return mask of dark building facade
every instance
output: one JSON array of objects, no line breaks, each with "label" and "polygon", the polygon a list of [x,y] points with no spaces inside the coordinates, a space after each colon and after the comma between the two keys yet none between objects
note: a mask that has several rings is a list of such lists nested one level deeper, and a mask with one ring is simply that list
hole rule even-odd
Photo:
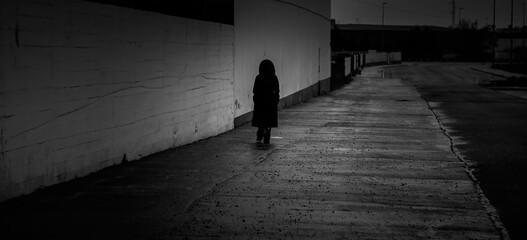
[{"label": "dark building facade", "polygon": [[469,61],[478,60],[489,60],[492,56],[492,47],[494,42],[495,36],[490,30],[490,28],[476,29],[455,29],[433,26],[408,26],[349,24],[344,24],[340,25],[333,25],[332,32],[332,47],[333,51],[364,51],[372,49],[388,52],[402,52],[403,61],[424,61],[457,60]]}]

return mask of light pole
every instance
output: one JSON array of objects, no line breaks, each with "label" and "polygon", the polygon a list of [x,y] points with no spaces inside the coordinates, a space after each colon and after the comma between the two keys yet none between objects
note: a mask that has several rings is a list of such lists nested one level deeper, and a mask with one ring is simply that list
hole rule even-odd
[{"label": "light pole", "polygon": [[523,21],[522,28],[525,28],[525,2],[522,3],[523,9]]},{"label": "light pole", "polygon": [[384,8],[387,3],[385,2],[383,2],[382,5],[382,17],[381,34],[381,51],[384,51]]},{"label": "light pole", "polygon": [[461,6],[459,9],[459,24],[458,22],[459,28],[461,28],[461,12],[463,9]]},{"label": "light pole", "polygon": [[521,32],[522,40],[522,51],[520,56],[525,60],[525,53],[527,52],[525,48],[525,39],[524,35],[525,27],[525,2],[522,3],[523,9],[523,21],[522,28],[520,32]]},{"label": "light pole", "polygon": [[510,63],[512,66],[513,62],[513,28],[513,20],[514,0],[511,0],[511,8],[510,31]]},{"label": "light pole", "polygon": [[383,2],[382,5],[382,24],[384,27],[384,8],[387,3],[385,2]]},{"label": "light pole", "polygon": [[456,7],[455,0],[452,0],[452,26],[451,26],[453,30],[455,27],[455,19]]},{"label": "light pole", "polygon": [[[493,3],[493,26],[492,24],[493,39],[496,39],[496,32],[495,34],[496,26],[496,0],[494,0]],[[493,53],[492,60],[492,65],[496,64],[495,63],[496,52],[495,51],[496,44],[494,43],[493,42],[492,49],[492,55]]]},{"label": "light pole", "polygon": [[496,0],[494,0],[493,3],[493,31],[495,31],[496,25]]}]

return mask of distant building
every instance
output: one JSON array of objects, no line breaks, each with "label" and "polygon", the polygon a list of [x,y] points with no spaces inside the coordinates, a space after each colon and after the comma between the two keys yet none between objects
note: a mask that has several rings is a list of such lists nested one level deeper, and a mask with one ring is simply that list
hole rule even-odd
[{"label": "distant building", "polygon": [[440,27],[430,26],[408,26],[386,25],[348,24],[339,24],[333,26],[332,33],[332,49],[335,51],[366,51],[371,49],[375,49],[379,51],[396,52],[400,51],[403,52],[403,58],[407,60],[409,59],[426,58],[426,56],[415,53],[420,53],[427,52],[431,54],[435,51],[433,48],[435,40],[449,31],[449,29]]},{"label": "distant building", "polygon": [[[501,29],[497,30],[496,42],[495,53],[495,59],[499,61],[510,61],[511,59],[515,61],[523,61],[527,60],[527,28],[525,29],[515,29],[513,33],[511,34],[509,29]],[[512,52],[512,58],[510,57]],[[512,43],[512,48],[510,47]]]},{"label": "distant building", "polygon": [[333,24],[332,31],[332,51],[362,51],[373,49],[389,52],[402,52],[403,61],[433,61],[454,60],[475,61],[492,60],[492,55],[493,35],[489,28],[483,29],[453,29],[444,27],[432,26],[411,26],[352,24]]}]

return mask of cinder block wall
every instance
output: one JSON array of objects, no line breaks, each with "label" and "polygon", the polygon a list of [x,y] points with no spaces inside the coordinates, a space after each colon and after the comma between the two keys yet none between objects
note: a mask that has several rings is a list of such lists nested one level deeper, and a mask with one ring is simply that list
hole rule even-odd
[{"label": "cinder block wall", "polygon": [[234,73],[233,26],[175,17],[154,13],[76,0],[0,0],[0,180],[0,201],[29,192],[41,187],[64,181],[128,160],[135,160],[152,153],[215,135],[233,128],[234,108],[233,77]]},{"label": "cinder block wall", "polygon": [[258,70],[259,63],[265,59],[269,59],[274,63],[277,76],[280,82],[280,94],[285,102],[295,102],[295,99],[305,100],[303,94],[315,90],[320,81],[329,80],[331,73],[331,57],[330,38],[331,28],[330,21],[331,1],[325,0],[234,0],[235,16],[234,20],[235,34],[235,117],[243,122],[249,120],[254,107],[252,99],[252,89]]}]

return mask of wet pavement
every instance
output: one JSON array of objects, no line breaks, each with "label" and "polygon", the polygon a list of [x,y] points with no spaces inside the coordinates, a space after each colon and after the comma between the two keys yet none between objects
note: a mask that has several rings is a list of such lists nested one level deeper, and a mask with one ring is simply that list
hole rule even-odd
[{"label": "wet pavement", "polygon": [[527,210],[527,183],[525,175],[527,168],[527,100],[521,96],[479,86],[474,82],[486,82],[492,79],[501,80],[492,72],[473,71],[475,67],[481,68],[481,63],[446,63],[410,63],[390,68],[388,75],[403,78],[405,82],[415,86],[437,116],[446,132],[453,140],[454,146],[458,153],[469,165],[482,190],[498,212],[512,239],[527,239],[527,234],[525,230]]},{"label": "wet pavement", "polygon": [[382,78],[382,67],[363,69],[363,74],[341,89],[279,112],[279,127],[273,130],[270,145],[255,144],[255,129],[246,125],[224,134],[189,145],[149,156],[144,159],[109,168],[89,176],[42,190],[30,195],[0,204],[0,239],[39,238],[70,239],[164,239],[234,238],[361,239],[500,239],[500,223],[479,187],[467,173],[467,165],[453,152],[451,140],[440,127],[436,117],[414,86],[394,78]]}]

